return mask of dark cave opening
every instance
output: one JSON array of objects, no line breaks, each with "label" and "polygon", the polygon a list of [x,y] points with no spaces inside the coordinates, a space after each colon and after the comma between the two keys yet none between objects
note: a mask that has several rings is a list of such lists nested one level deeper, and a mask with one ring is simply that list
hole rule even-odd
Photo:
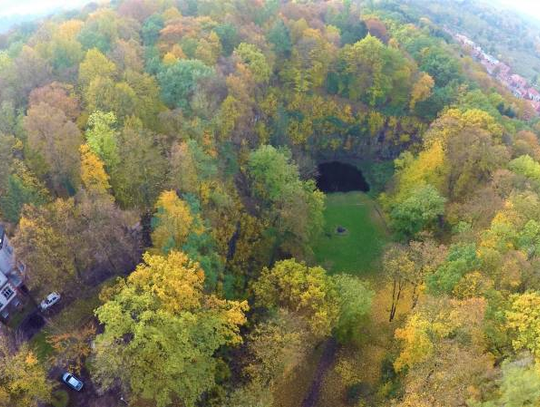
[{"label": "dark cave opening", "polygon": [[318,175],[316,180],[318,188],[325,193],[359,191],[368,192],[370,188],[361,171],[355,166],[341,162],[336,161],[323,163],[318,165]]}]

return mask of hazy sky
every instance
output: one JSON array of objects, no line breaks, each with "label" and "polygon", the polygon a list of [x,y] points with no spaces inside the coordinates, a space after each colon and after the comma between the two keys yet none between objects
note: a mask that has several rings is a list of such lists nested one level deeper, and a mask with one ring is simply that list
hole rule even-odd
[{"label": "hazy sky", "polygon": [[8,16],[16,14],[24,15],[29,14],[39,14],[58,8],[62,8],[66,9],[77,8],[85,4],[90,2],[90,0],[0,0],[0,16]]},{"label": "hazy sky", "polygon": [[540,19],[540,0],[497,0],[497,1],[510,9],[516,9],[519,11],[528,15],[536,17],[538,19]]},{"label": "hazy sky", "polygon": [[[0,16],[7,16],[15,14],[38,14],[46,12],[53,9],[61,7],[67,9],[76,8],[91,1],[89,0],[0,0]],[[495,0],[511,9],[516,9],[529,15],[533,15],[540,20],[540,0]]]}]

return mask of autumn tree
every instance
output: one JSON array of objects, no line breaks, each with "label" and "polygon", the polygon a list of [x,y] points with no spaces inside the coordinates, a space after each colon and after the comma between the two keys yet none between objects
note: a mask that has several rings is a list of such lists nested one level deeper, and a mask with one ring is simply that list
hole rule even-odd
[{"label": "autumn tree", "polygon": [[138,260],[140,243],[137,230],[133,228],[137,221],[133,214],[119,210],[108,195],[89,195],[82,191],[73,199],[58,199],[49,204],[38,207],[30,206],[24,207],[18,229],[13,241],[18,257],[28,266],[28,284],[30,288],[42,293],[75,289],[74,282],[86,282],[99,267],[102,271],[119,272],[134,266]]},{"label": "autumn tree", "polygon": [[152,240],[153,244],[161,253],[166,254],[173,250],[180,250],[186,241],[188,236],[192,231],[194,220],[189,207],[187,203],[179,198],[175,191],[164,191],[159,197],[156,203],[155,207],[157,211],[153,221],[154,229],[152,233]]},{"label": "autumn tree", "polygon": [[7,75],[11,74],[10,89],[13,93],[11,96],[16,106],[21,107],[25,102],[33,89],[43,86],[51,81],[51,66],[35,49],[27,45],[23,45],[17,56],[12,60],[12,64],[7,68]]},{"label": "autumn tree", "polygon": [[412,68],[399,51],[388,47],[375,37],[370,35],[354,44],[343,47],[341,51],[341,58],[344,68],[342,75],[343,87],[351,99],[364,101],[372,106],[380,106],[389,102],[395,106],[402,105],[408,98]]},{"label": "autumn tree", "polygon": [[122,157],[111,176],[111,183],[113,187],[115,196],[124,208],[137,208],[144,211],[148,210],[154,205],[157,198],[164,188],[167,174],[167,160],[163,148],[158,142],[158,138],[156,134],[144,128],[139,119],[130,120],[126,121],[122,130],[118,136],[117,146],[118,156]]},{"label": "autumn tree", "polygon": [[539,313],[540,295],[536,292],[528,292],[523,294],[516,294],[512,296],[512,302],[511,307],[506,314],[508,322],[506,327],[511,331],[513,340],[512,341],[513,346],[516,350],[527,349],[534,355],[537,360],[540,356],[540,351],[538,339],[540,335],[540,326],[538,314]]},{"label": "autumn tree", "polygon": [[202,189],[204,184],[209,181],[215,179],[218,173],[217,161],[205,151],[196,140],[189,140],[185,142],[174,144],[171,149],[169,177],[171,186],[185,193],[190,193],[201,196]]},{"label": "autumn tree", "polygon": [[92,349],[91,343],[95,337],[96,333],[96,327],[91,323],[68,332],[49,335],[47,342],[54,348],[53,361],[56,365],[62,365],[68,370],[80,374],[82,368],[87,357],[90,356]]},{"label": "autumn tree", "polygon": [[105,194],[110,190],[109,177],[104,168],[104,164],[101,160],[95,153],[91,151],[88,145],[85,144],[80,146],[81,158],[81,180],[83,185],[90,193]]},{"label": "autumn tree", "polygon": [[335,284],[322,267],[310,267],[303,263],[299,263],[292,259],[278,262],[270,269],[264,268],[260,277],[253,285],[258,304],[270,308],[277,307],[286,309],[305,319],[315,335],[328,335],[335,325],[339,316],[339,303]]},{"label": "autumn tree", "polygon": [[404,395],[398,406],[423,405],[416,403],[421,399],[426,406],[460,406],[477,394],[477,390],[488,380],[493,371],[494,358],[484,350],[483,337],[483,322],[486,306],[485,299],[472,299],[464,301],[439,299],[424,301],[408,319],[404,327],[397,329],[395,335],[401,344],[401,351],[393,366],[399,372],[407,371]]},{"label": "autumn tree", "polygon": [[16,234],[13,240],[13,244],[17,251],[18,258],[28,266],[28,286],[42,293],[54,291],[62,291],[77,275],[76,260],[69,248],[69,230],[64,229],[59,231],[51,219],[47,209],[30,206],[26,206],[23,210]]},{"label": "autumn tree", "polygon": [[36,106],[43,102],[44,103],[63,112],[69,120],[76,122],[80,112],[78,97],[75,95],[73,86],[68,84],[56,82],[53,82],[45,86],[32,90],[29,97],[29,106]]},{"label": "autumn tree", "polygon": [[228,406],[242,407],[253,406],[270,406],[274,400],[273,394],[278,384],[284,380],[289,379],[296,368],[307,360],[310,348],[314,343],[304,320],[283,309],[279,309],[273,316],[257,325],[247,338],[248,357],[244,371],[249,381],[231,393],[226,401]]},{"label": "autumn tree", "polygon": [[74,254],[80,258],[79,262],[84,270],[84,280],[93,278],[93,272],[100,270],[117,274],[133,268],[139,261],[142,249],[139,219],[136,213],[120,209],[109,194],[92,194],[81,190],[77,196],[77,235],[74,241],[78,244],[73,247]]},{"label": "autumn tree", "polygon": [[414,84],[411,91],[411,99],[409,105],[410,109],[413,110],[415,109],[417,103],[425,100],[431,96],[432,89],[434,85],[434,81],[429,74],[423,73],[419,78]]},{"label": "autumn tree", "polygon": [[233,53],[238,58],[240,62],[246,65],[252,74],[256,82],[259,83],[267,82],[270,77],[271,69],[268,64],[264,55],[255,45],[246,43],[240,43]]},{"label": "autumn tree", "polygon": [[88,50],[84,59],[81,63],[79,69],[79,84],[83,87],[88,87],[92,82],[98,78],[108,79],[112,79],[116,71],[116,67],[102,52],[95,48]]},{"label": "autumn tree", "polygon": [[395,245],[388,248],[385,253],[383,259],[383,267],[384,271],[392,283],[392,299],[389,317],[389,322],[392,322],[395,317],[401,297],[409,279],[411,279],[415,272],[415,265],[404,247],[399,245]]},{"label": "autumn tree", "polygon": [[48,403],[52,401],[52,396],[53,385],[47,378],[47,371],[40,363],[35,353],[31,350],[27,344],[22,345],[19,349],[12,349],[9,344],[6,338],[2,337],[0,340],[0,405],[3,407],[36,407],[42,403]]},{"label": "autumn tree", "polygon": [[82,136],[76,125],[66,117],[64,112],[45,103],[41,103],[36,106],[31,106],[24,120],[24,127],[28,135],[28,147],[30,151],[30,165],[38,175],[42,176],[49,182],[56,193],[62,195],[76,187],[78,183],[78,176],[80,161],[78,150],[82,140]]},{"label": "autumn tree", "polygon": [[223,300],[203,292],[204,272],[182,252],[171,252],[167,257],[145,254],[144,261],[128,278],[103,294],[107,302],[96,310],[96,315],[106,329],[97,338],[93,363],[95,376],[101,385],[108,388],[119,378],[134,398],[152,400],[159,407],[171,405],[175,399],[189,407],[194,406],[204,392],[215,386],[216,367],[218,360],[214,353],[224,345],[235,345],[240,343],[239,327],[245,323],[244,313],[247,309],[247,303]]},{"label": "autumn tree", "polygon": [[290,375],[299,364],[303,362],[307,355],[311,342],[306,324],[293,313],[284,309],[279,309],[276,314],[266,321],[258,325],[249,335],[247,344],[250,355],[250,362],[245,371],[253,381],[257,381],[265,385],[271,385],[281,379]]}]

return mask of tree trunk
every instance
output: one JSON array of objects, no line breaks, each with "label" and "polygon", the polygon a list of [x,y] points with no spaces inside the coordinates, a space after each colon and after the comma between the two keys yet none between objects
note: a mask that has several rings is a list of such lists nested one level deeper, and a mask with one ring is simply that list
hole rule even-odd
[{"label": "tree trunk", "polygon": [[397,307],[400,299],[404,284],[403,280],[399,279],[394,279],[393,285],[392,300],[392,301],[389,318],[389,322],[392,322],[395,317],[397,311]]}]

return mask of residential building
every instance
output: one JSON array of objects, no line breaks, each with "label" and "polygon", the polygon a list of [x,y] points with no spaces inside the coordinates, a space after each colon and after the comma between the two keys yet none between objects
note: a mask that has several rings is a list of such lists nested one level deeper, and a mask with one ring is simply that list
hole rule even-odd
[{"label": "residential building", "polygon": [[10,243],[4,228],[1,224],[0,226],[0,321],[6,322],[9,318],[21,305],[23,301],[23,293],[27,291],[23,283],[25,268],[24,264],[16,261],[13,248]]},{"label": "residential building", "polygon": [[528,84],[526,79],[521,76],[517,74],[513,74],[510,78],[515,86],[518,87],[522,88],[527,87]]},{"label": "residential building", "polygon": [[537,90],[533,88],[529,88],[528,91],[528,95],[529,99],[534,100],[532,101],[540,102],[540,94]]}]

